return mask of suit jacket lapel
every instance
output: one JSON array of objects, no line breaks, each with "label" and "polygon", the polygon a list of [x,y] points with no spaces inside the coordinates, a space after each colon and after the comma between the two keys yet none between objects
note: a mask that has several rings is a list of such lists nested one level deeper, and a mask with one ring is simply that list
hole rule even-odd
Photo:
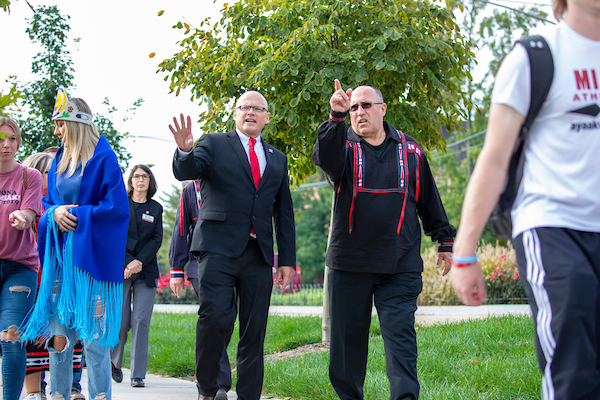
[{"label": "suit jacket lapel", "polygon": [[249,161],[246,153],[236,131],[234,130],[227,133],[228,138],[229,142],[232,147],[234,152],[242,165],[249,179],[254,182]]},{"label": "suit jacket lapel", "polygon": [[260,181],[259,188],[263,185],[263,182],[267,180],[273,168],[274,159],[274,155],[273,148],[262,138],[263,149],[265,154],[266,160],[266,166]]}]

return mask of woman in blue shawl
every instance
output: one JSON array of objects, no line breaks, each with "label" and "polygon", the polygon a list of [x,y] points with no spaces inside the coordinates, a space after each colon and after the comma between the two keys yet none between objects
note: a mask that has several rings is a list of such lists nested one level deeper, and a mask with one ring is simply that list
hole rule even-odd
[{"label": "woman in blue shawl", "polygon": [[71,394],[73,346],[78,338],[84,341],[90,399],[111,399],[111,375],[110,350],[118,343],[122,303],[123,264],[129,217],[128,199],[117,158],[104,136],[99,136],[89,106],[81,99],[69,97],[62,86],[58,91],[52,119],[55,123],[55,133],[61,140],[62,144],[48,174],[48,194],[43,198],[44,212],[39,223],[38,244],[43,270],[38,297],[28,323],[24,326],[24,339],[32,341],[41,339],[46,341],[50,356],[51,396],[58,392],[65,399],[69,399]]}]

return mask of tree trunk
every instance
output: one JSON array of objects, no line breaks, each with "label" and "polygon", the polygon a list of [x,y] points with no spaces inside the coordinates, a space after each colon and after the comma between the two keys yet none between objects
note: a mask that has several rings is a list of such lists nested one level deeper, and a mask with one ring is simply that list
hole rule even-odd
[{"label": "tree trunk", "polygon": [[[325,265],[324,273],[323,296],[323,302],[322,325],[322,343],[330,343],[330,309],[329,304],[328,281],[328,273],[329,267]],[[329,229],[328,240],[328,247],[331,239],[331,230],[333,218],[333,213],[335,201],[335,189],[332,193],[332,205],[331,209]],[[331,183],[327,177],[328,182]]]}]

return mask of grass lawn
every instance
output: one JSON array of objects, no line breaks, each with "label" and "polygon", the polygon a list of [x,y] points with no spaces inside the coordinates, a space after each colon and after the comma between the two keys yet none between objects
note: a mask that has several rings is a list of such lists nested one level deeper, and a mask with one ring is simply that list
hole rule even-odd
[{"label": "grass lawn", "polygon": [[[422,400],[484,399],[529,400],[539,399],[541,375],[538,371],[533,342],[533,327],[530,317],[495,317],[487,319],[433,326],[417,326],[419,353],[419,375]],[[148,369],[150,373],[189,378],[194,375],[196,314],[154,313],[151,325]],[[316,399],[337,399],[328,379],[328,351],[323,351],[286,359],[265,361],[264,393],[301,400]],[[272,354],[321,341],[321,317],[290,317],[270,316],[265,344],[265,354]],[[365,392],[365,400],[377,400],[389,398],[388,380],[385,371],[385,356],[376,316],[372,322]],[[228,352],[234,368],[238,332],[236,327]],[[129,365],[129,346],[126,346],[124,365]]]}]

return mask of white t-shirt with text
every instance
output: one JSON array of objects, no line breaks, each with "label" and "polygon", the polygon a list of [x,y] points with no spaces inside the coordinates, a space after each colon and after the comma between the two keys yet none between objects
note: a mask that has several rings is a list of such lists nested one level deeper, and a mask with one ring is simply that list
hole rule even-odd
[{"label": "white t-shirt with text", "polygon": [[[533,124],[525,148],[525,160],[523,177],[512,212],[514,238],[526,230],[538,227],[560,227],[583,231],[600,232],[600,41],[594,41],[578,34],[563,21],[543,33],[553,53],[554,69],[553,83],[545,103]],[[527,115],[530,99],[530,68],[526,50],[519,44],[504,60],[498,72],[491,102],[509,105],[523,115]]]}]

